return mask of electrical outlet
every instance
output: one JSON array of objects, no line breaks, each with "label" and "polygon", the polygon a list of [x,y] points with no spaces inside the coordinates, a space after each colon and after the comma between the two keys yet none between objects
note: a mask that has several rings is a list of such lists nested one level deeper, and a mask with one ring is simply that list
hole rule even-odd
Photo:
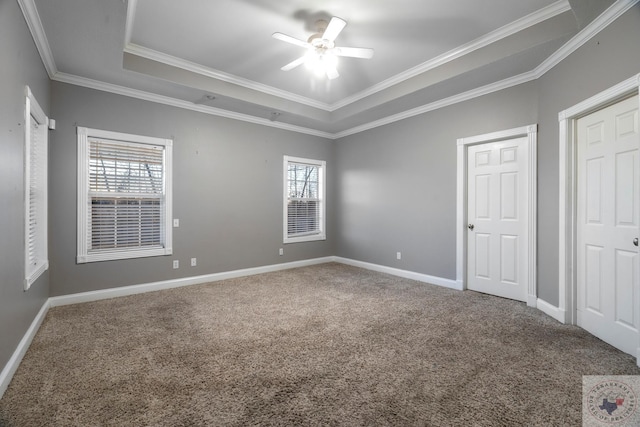
[{"label": "electrical outlet", "polygon": [[179,228],[179,219],[175,218],[177,219],[173,219],[173,227],[177,228],[178,226]]},{"label": "electrical outlet", "polygon": [[195,258],[191,258],[191,266],[193,267],[197,265],[197,259]]},{"label": "electrical outlet", "polygon": [[397,252],[397,260],[401,260],[401,252]]},{"label": "electrical outlet", "polygon": [[283,248],[280,248],[279,250],[279,254],[281,257],[284,253]]},{"label": "electrical outlet", "polygon": [[179,267],[179,260],[173,260],[173,269],[178,269]]}]

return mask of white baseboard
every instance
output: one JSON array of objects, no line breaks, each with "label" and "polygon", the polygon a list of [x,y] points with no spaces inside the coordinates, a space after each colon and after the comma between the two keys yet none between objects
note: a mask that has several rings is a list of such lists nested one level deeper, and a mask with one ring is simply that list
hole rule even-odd
[{"label": "white baseboard", "polygon": [[341,257],[334,257],[333,261],[344,264],[358,267],[374,271],[390,274],[396,276],[418,281],[440,286],[457,290],[463,290],[460,283],[455,280],[442,278],[419,273],[376,264],[369,263]]},{"label": "white baseboard", "polygon": [[0,374],[0,399],[8,386],[30,344],[42,323],[48,311],[52,307],[88,302],[167,289],[206,283],[247,276],[331,262],[336,262],[375,271],[458,290],[462,290],[462,284],[457,281],[375,264],[334,256],[291,262],[210,274],[122,287],[51,297],[45,302],[17,347],[9,361]]},{"label": "white baseboard", "polygon": [[325,263],[333,261],[333,256],[326,257],[258,267],[230,271],[190,277],[148,283],[86,292],[53,297],[49,298],[50,306],[54,307],[131,295],[161,290],[206,283],[247,276],[295,268]]},{"label": "white baseboard", "polygon": [[566,324],[566,318],[565,311],[557,307],[550,304],[543,300],[538,298],[536,306],[540,310],[551,317],[562,323]]},{"label": "white baseboard", "polygon": [[461,290],[456,281],[398,269],[335,256],[330,256],[319,258],[271,265],[189,277],[107,289],[59,296],[49,298],[50,307],[55,307],[131,295],[205,283],[277,271],[314,265],[331,262],[336,262],[363,268],[454,289]]},{"label": "white baseboard", "polygon": [[271,265],[212,274],[184,278],[94,291],[73,294],[48,298],[36,316],[11,357],[0,374],[0,399],[9,385],[22,359],[48,312],[49,308],[66,305],[93,301],[167,289],[216,281],[288,269],[325,263],[334,261],[334,257],[319,258]]},{"label": "white baseboard", "polygon": [[16,349],[0,374],[0,399],[8,387],[15,373],[44,319],[50,307],[49,300],[47,300],[42,306],[25,334],[19,343]]}]

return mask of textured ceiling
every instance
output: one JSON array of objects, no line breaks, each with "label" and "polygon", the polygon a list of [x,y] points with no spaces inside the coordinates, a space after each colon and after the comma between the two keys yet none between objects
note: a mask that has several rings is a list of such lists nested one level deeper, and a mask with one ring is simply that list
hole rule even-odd
[{"label": "textured ceiling", "polygon": [[[24,4],[35,6],[52,63],[48,68],[55,79],[169,103],[206,112],[324,135],[339,135],[406,112],[531,72],[551,56],[611,4],[613,0],[518,0],[398,0],[391,2],[364,0],[278,0],[73,0],[23,0]],[[287,72],[279,68],[302,55],[304,49],[272,38],[272,33],[280,32],[305,40],[313,33],[317,19],[327,19],[337,15],[349,23],[336,39],[336,45],[374,48],[373,59],[340,58],[338,66],[340,77],[334,80],[317,77],[303,66]]]}]

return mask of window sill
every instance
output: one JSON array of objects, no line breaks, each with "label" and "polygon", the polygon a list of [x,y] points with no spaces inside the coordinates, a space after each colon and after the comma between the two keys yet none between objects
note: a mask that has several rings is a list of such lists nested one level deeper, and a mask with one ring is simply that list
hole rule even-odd
[{"label": "window sill", "polygon": [[81,255],[77,255],[76,263],[79,264],[112,260],[132,259],[137,258],[171,255],[172,253],[172,248],[153,248],[155,249],[135,250],[109,251],[110,252],[99,252]]},{"label": "window sill", "polygon": [[325,232],[320,234],[316,234],[308,235],[293,237],[284,237],[283,242],[283,244],[296,243],[313,241],[317,241],[326,240],[326,236]]},{"label": "window sill", "polygon": [[28,290],[35,281],[49,268],[49,264],[48,259],[39,265],[38,268],[31,272],[29,276],[25,278],[24,285],[24,291]]}]

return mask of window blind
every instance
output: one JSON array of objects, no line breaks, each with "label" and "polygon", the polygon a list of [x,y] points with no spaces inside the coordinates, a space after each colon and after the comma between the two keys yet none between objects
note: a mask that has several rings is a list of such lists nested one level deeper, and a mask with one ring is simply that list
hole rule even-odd
[{"label": "window blind", "polygon": [[44,262],[43,255],[41,247],[44,243],[42,234],[43,232],[42,228],[46,219],[44,194],[46,183],[46,178],[42,173],[47,171],[43,168],[43,164],[46,159],[46,151],[43,143],[40,126],[35,119],[31,116],[30,125],[29,159],[28,201],[27,225],[27,253],[28,273],[31,273],[38,268],[40,264]]},{"label": "window blind", "polygon": [[26,86],[25,117],[25,174],[24,189],[25,193],[24,228],[25,243],[24,250],[25,270],[24,289],[27,290],[48,268],[47,216],[48,168],[48,131],[47,127],[48,119],[37,102],[30,89]]},{"label": "window blind", "polygon": [[30,123],[31,130],[29,143],[30,145],[29,153],[30,175],[28,191],[28,222],[27,255],[28,263],[31,268],[37,264],[36,246],[36,242],[38,219],[38,207],[37,202],[39,174],[37,173],[38,167],[39,150],[38,141],[38,126],[33,117]]},{"label": "window blind", "polygon": [[134,248],[163,247],[164,216],[164,147],[107,140],[95,138],[89,138],[89,205],[90,231],[87,236],[89,252],[93,251]]},{"label": "window blind", "polygon": [[320,205],[321,201],[319,195],[320,181],[319,166],[292,162],[288,162],[288,180],[287,184],[288,192],[287,219],[287,233],[289,237],[301,236],[320,232]]}]

